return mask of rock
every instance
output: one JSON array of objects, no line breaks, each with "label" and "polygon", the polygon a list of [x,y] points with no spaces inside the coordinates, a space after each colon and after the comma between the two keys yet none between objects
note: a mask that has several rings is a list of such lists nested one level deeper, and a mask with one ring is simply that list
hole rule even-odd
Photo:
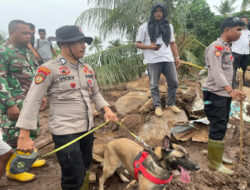
[{"label": "rock", "polygon": [[153,100],[151,97],[139,110],[140,113],[146,113],[151,111],[154,110]]},{"label": "rock", "polygon": [[116,101],[115,105],[116,111],[119,113],[117,114],[123,115],[123,116],[128,114],[132,112],[133,111],[138,110],[148,99],[148,97],[145,92],[129,92],[129,93],[124,96],[123,96]]},{"label": "rock", "polygon": [[202,156],[203,155],[207,155],[208,154],[208,150],[204,149],[201,151]]},{"label": "rock", "polygon": [[142,78],[138,79],[139,80],[132,81],[127,83],[127,90],[132,91],[144,91],[144,92],[148,90],[149,88],[149,79],[148,75],[143,75]]},{"label": "rock", "polygon": [[121,120],[121,124],[122,122],[129,130],[132,129],[134,130],[132,131],[136,131],[135,129],[139,128],[140,127],[142,122],[143,122],[142,120],[142,116],[139,114],[131,114],[126,116]]},{"label": "rock", "polygon": [[124,92],[122,91],[109,91],[105,93],[108,94],[110,96],[115,97],[113,98],[118,98],[122,95],[120,94]]},{"label": "rock", "polygon": [[197,142],[202,142],[207,143],[208,141],[209,132],[208,132],[209,130],[207,126],[199,125],[201,126],[195,125],[195,126],[197,130],[197,132],[196,130],[192,137],[192,141]]},{"label": "rock", "polygon": [[244,181],[240,182],[240,183],[237,188],[239,190],[246,190],[248,185],[249,184],[245,181]]},{"label": "rock", "polygon": [[150,117],[149,121],[143,124],[138,133],[139,136],[147,143],[152,146],[157,146],[161,144],[162,140],[165,135],[169,135],[170,137],[170,130],[169,123],[174,122],[187,122],[188,120],[187,116],[184,110],[180,110],[182,111],[179,113],[175,113],[173,112],[169,109],[165,110],[163,110],[163,115],[162,117],[158,117],[154,115]]},{"label": "rock", "polygon": [[[147,75],[143,75],[142,77],[137,80],[133,81],[127,83],[127,90],[132,91],[142,91],[147,92],[150,88],[149,76]],[[160,76],[159,83],[159,88],[161,92],[166,92],[167,90],[166,84],[166,80],[163,74]]]},{"label": "rock", "polygon": [[180,93],[180,97],[182,100],[183,101],[187,103],[191,103],[195,100],[196,96],[197,96],[196,91],[191,88],[190,90],[184,93]]}]

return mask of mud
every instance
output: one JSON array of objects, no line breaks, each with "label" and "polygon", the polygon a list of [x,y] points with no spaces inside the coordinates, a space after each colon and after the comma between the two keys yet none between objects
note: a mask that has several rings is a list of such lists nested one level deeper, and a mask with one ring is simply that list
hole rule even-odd
[{"label": "mud", "polygon": [[[197,172],[190,173],[191,181],[188,185],[180,182],[180,177],[175,174],[173,180],[167,189],[184,190],[245,190],[250,189],[250,177],[249,173],[250,169],[250,123],[245,122],[244,133],[244,143],[243,160],[241,165],[239,165],[239,120],[230,120],[230,127],[228,130],[226,140],[227,144],[225,153],[229,158],[233,159],[235,163],[232,168],[236,173],[232,176],[224,175],[218,172],[209,170],[207,166],[207,156],[206,154],[207,144],[203,143],[198,143],[189,141],[184,143],[176,142],[175,143],[180,144],[186,148],[189,153],[191,158],[200,165],[201,169]],[[47,160],[47,164],[44,168],[31,169],[31,173],[35,173],[37,177],[34,181],[27,183],[21,183],[9,180],[4,176],[0,182],[0,190],[60,190],[61,172],[55,154],[46,158]],[[47,127],[48,119],[48,109],[40,113],[40,122],[41,126],[39,138],[37,140],[37,144],[39,148],[39,154],[43,155],[54,149],[54,146],[49,132]],[[96,139],[96,143],[105,143],[114,138],[126,137],[133,139],[129,133],[115,124],[111,124],[99,130],[95,133]],[[132,131],[136,133],[141,122],[144,122],[153,113],[148,113],[144,115],[133,113],[127,116],[127,119],[124,119],[124,124],[129,127]],[[106,190],[123,190],[129,183],[123,183],[116,173],[115,175],[110,178],[106,181]],[[114,109],[113,104],[120,96],[125,94],[126,90],[122,89],[112,93],[108,92],[103,93],[105,97],[111,104],[111,108]],[[92,171],[96,172],[97,176],[97,182],[90,185],[89,190],[98,190],[98,179],[102,173],[102,168],[99,162],[93,161],[91,168]],[[99,114],[95,119],[96,126],[103,123],[103,114]],[[133,190],[137,189],[137,184],[129,190]]]}]

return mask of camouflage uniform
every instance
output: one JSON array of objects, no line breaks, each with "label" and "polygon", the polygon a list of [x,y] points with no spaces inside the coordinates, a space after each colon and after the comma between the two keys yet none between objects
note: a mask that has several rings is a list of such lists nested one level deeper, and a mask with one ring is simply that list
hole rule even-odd
[{"label": "camouflage uniform", "polygon": [[[16,147],[17,139],[19,135],[19,129],[15,127],[16,121],[8,119],[7,111],[10,106],[17,105],[20,110],[22,109],[23,103],[32,82],[34,76],[36,72],[36,69],[38,65],[32,53],[26,48],[16,48],[8,40],[0,46],[0,98],[1,122],[1,126],[3,133],[3,140],[7,142],[11,146],[14,148]],[[36,131],[31,132],[31,137],[34,139],[36,135]]]}]

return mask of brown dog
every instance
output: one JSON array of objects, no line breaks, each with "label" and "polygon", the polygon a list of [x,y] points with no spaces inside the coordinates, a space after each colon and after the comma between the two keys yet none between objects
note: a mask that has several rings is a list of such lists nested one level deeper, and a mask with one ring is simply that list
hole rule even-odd
[{"label": "brown dog", "polygon": [[[165,136],[161,147],[157,147],[154,151],[149,151],[149,156],[145,160],[143,164],[149,174],[159,179],[166,179],[170,178],[172,174],[172,170],[177,170],[181,171],[181,176],[189,177],[188,172],[185,170],[194,171],[199,170],[200,167],[188,158],[188,154],[185,149],[181,146],[174,144],[172,145],[169,137]],[[126,169],[127,169],[131,176],[134,176],[134,169],[133,165],[134,161],[139,153],[143,151],[143,147],[142,147],[133,141],[125,138],[121,138],[109,142],[105,148],[104,153],[104,163],[103,174],[99,180],[99,190],[104,190],[104,184],[107,178],[108,178],[123,164]],[[139,190],[161,190],[169,184],[156,184],[147,179],[139,172],[138,177]]]}]

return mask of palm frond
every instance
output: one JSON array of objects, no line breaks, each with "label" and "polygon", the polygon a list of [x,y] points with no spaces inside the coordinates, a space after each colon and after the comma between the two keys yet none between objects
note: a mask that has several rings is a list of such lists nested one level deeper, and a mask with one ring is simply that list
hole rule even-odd
[{"label": "palm frond", "polygon": [[116,0],[118,1],[110,0],[89,0],[89,4],[90,3],[94,4],[94,8],[91,8],[85,11],[78,17],[76,21],[76,25],[81,25],[86,24],[92,27],[98,28],[102,28],[99,33],[106,39],[107,34],[114,33],[119,33],[121,36],[124,35],[130,39],[135,39],[137,29],[138,29],[139,25],[146,21],[150,14],[150,9],[152,4],[151,0],[136,0],[138,1],[130,0]]},{"label": "palm frond", "polygon": [[250,5],[250,0],[243,0],[241,6],[241,11],[245,11]]},{"label": "palm frond", "polygon": [[142,63],[142,56],[137,54],[137,51],[133,44],[128,44],[115,47],[91,55],[84,58],[84,61],[89,64],[92,65],[95,70],[96,74],[97,81],[100,87],[106,89],[111,88],[115,85],[130,81],[136,79],[145,69]]}]

